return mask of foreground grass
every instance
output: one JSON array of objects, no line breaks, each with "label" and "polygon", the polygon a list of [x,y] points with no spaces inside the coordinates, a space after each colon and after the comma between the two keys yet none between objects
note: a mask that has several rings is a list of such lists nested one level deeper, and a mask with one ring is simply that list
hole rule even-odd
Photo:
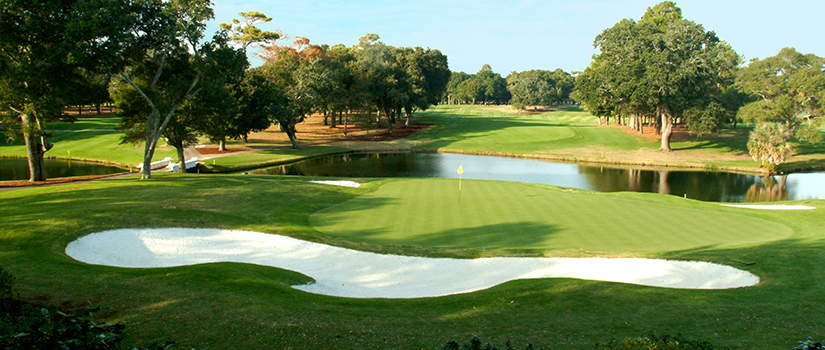
[{"label": "foreground grass", "polygon": [[[473,235],[434,234],[421,242],[413,232],[387,231],[380,238],[318,231],[312,225],[314,215],[348,211],[352,217],[367,215],[359,222],[367,228],[383,206],[402,202],[421,185],[438,187],[443,180],[361,180],[365,185],[357,189],[318,185],[293,177],[157,174],[154,180],[117,179],[0,193],[0,265],[18,277],[17,288],[23,298],[72,307],[90,303],[104,308],[105,320],[127,322],[133,341],[176,340],[184,347],[219,349],[270,348],[439,348],[449,339],[469,339],[473,334],[498,345],[509,339],[521,347],[528,342],[556,349],[588,349],[593,343],[642,334],[646,330],[655,329],[734,348],[792,348],[797,340],[825,334],[818,316],[825,301],[825,235],[825,201],[804,201],[821,208],[813,211],[782,212],[735,209],[663,195],[571,193],[551,186],[493,183],[489,191],[507,191],[514,201],[550,206],[548,213],[561,210],[581,215],[581,221],[611,220],[632,233],[606,230],[601,238],[640,247],[644,244],[619,242],[635,234],[633,221],[663,242],[686,226],[682,220],[718,221],[717,226],[746,225],[758,240],[739,235],[726,244],[714,245],[714,234],[707,234],[686,250],[666,243],[657,250],[638,249],[635,254],[736,264],[731,258],[758,263],[744,267],[763,278],[758,287],[712,291],[680,290],[565,279],[517,280],[480,292],[436,298],[402,300],[334,298],[295,291],[288,286],[309,281],[309,277],[278,269],[244,264],[222,263],[159,269],[127,269],[86,265],[64,255],[65,245],[86,234],[116,228],[187,227],[230,228],[289,235],[303,239],[380,252],[448,256],[471,256],[479,251],[457,247],[473,246],[509,254],[570,254],[569,247],[529,243],[544,225],[569,226],[573,219],[554,215],[538,226],[516,208],[501,208],[498,220],[513,214],[507,231],[492,230],[481,245]],[[403,223],[413,220],[424,223],[450,220],[446,211],[429,211],[437,204],[422,202],[417,205],[380,213]],[[679,218],[659,228],[640,221],[661,220],[662,216],[642,216],[648,209]],[[588,252],[599,251],[598,242],[581,241],[576,248]],[[573,226],[567,240],[591,230],[586,226]],[[504,235],[522,231],[531,236],[524,241]],[[468,187],[488,185],[485,181],[471,181]],[[473,197],[468,193],[462,193],[462,203]],[[476,197],[477,209],[486,204]]]}]

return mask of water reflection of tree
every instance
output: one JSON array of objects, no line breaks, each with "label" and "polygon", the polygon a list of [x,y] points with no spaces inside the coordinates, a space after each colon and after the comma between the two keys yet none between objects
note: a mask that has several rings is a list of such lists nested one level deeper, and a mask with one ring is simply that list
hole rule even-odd
[{"label": "water reflection of tree", "polygon": [[763,178],[761,183],[754,183],[748,190],[745,199],[746,202],[769,202],[786,200],[790,197],[786,187],[787,174],[776,177],[770,176]]},{"label": "water reflection of tree", "polygon": [[705,201],[737,202],[745,200],[749,191],[755,186],[764,186],[760,178],[756,176],[728,173],[658,170],[624,169],[597,167],[580,166],[580,173],[584,174],[593,190],[605,192],[630,191],[670,194]]},{"label": "water reflection of tree", "polygon": [[292,164],[259,170],[255,172],[277,175],[321,176],[330,177],[428,177],[437,175],[436,165],[431,161],[420,161],[420,155],[413,153],[349,153],[345,154],[322,157],[302,161]]}]

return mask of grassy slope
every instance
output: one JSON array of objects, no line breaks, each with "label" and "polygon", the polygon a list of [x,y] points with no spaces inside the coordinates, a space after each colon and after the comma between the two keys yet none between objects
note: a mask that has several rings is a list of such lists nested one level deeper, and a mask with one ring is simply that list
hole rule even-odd
[{"label": "grassy slope", "polygon": [[[574,109],[538,114],[517,114],[508,107],[450,106],[440,106],[435,109],[419,113],[420,121],[436,125],[413,136],[414,138],[427,143],[424,147],[458,151],[481,152],[498,152],[516,154],[527,154],[575,160],[604,162],[609,163],[652,164],[674,166],[707,167],[755,172],[759,171],[759,163],[752,160],[747,154],[746,142],[749,128],[743,125],[734,130],[724,130],[719,134],[699,138],[693,137],[671,143],[672,152],[658,152],[659,142],[645,139],[627,133],[616,127],[597,126],[597,119],[586,112]],[[797,144],[797,155],[779,169],[795,169],[801,167],[822,167],[825,162],[825,144],[815,145]]]},{"label": "grassy slope", "polygon": [[[753,219],[755,223],[771,222],[794,230],[791,237],[768,242],[660,252],[669,258],[696,259],[731,264],[731,258],[758,262],[746,268],[764,279],[757,287],[719,291],[688,291],[564,279],[516,281],[476,293],[421,300],[358,300],[317,296],[293,290],[287,286],[308,281],[306,277],[278,269],[239,264],[217,264],[161,269],[125,269],[85,265],[66,257],[62,250],[70,241],[88,233],[123,227],[206,227],[231,228],[283,234],[373,251],[465,256],[466,252],[451,247],[475,244],[472,235],[447,235],[432,242],[449,248],[420,247],[400,234],[388,245],[376,245],[374,240],[326,235],[313,230],[309,216],[320,210],[378,195],[397,201],[406,197],[391,190],[419,183],[436,185],[443,180],[371,180],[357,189],[312,184],[292,177],[158,174],[155,180],[117,179],[0,193],[0,265],[18,277],[18,291],[29,300],[44,296],[57,305],[69,301],[79,306],[87,300],[109,312],[107,320],[128,322],[133,339],[143,343],[153,340],[176,340],[184,347],[222,349],[271,347],[284,348],[437,348],[450,338],[468,339],[472,334],[501,345],[509,338],[522,347],[527,341],[557,349],[589,349],[596,342],[638,335],[651,328],[738,348],[789,348],[808,335],[821,336],[823,331],[818,316],[825,301],[825,258],[820,254],[825,245],[821,229],[825,224],[825,201],[807,201],[821,208],[814,211],[774,212],[725,208],[669,196],[627,193],[607,195],[591,193],[570,194],[550,186],[533,185],[511,195],[524,202],[536,201],[527,196],[541,194],[599,205],[624,202],[640,207],[667,208],[669,215],[698,214],[707,218]],[[427,208],[420,206],[385,214],[402,221],[421,217]],[[529,231],[532,222],[515,220],[510,229]],[[536,253],[522,244],[508,253]],[[489,237],[494,242],[507,242],[510,238]],[[660,237],[671,235],[671,231],[658,231]]]},{"label": "grassy slope", "polygon": [[342,152],[350,152],[346,148],[323,146],[314,146],[295,149],[287,147],[271,150],[258,151],[252,153],[230,154],[221,157],[206,160],[203,165],[207,171],[216,172],[234,172],[253,168],[257,168],[292,162],[298,159]]},{"label": "grassy slope", "polygon": [[[143,145],[120,144],[122,132],[113,131],[119,121],[119,117],[93,117],[89,118],[81,118],[73,123],[57,122],[48,124],[47,129],[54,131],[49,140],[55,145],[53,149],[46,153],[46,157],[85,159],[114,162],[120,164],[133,166],[142,162],[144,149]],[[0,156],[26,157],[26,152],[25,146],[22,140],[10,143],[5,140],[0,143]],[[160,142],[153,159],[161,159],[165,157],[176,157],[175,149]]]}]

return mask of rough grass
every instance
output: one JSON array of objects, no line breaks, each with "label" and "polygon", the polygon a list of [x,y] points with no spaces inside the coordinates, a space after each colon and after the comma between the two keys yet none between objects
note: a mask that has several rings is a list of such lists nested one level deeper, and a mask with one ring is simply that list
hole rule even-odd
[{"label": "rough grass", "polygon": [[[717,223],[721,227],[749,222],[788,227],[794,233],[789,237],[767,241],[659,252],[641,252],[645,255],[731,264],[759,275],[763,281],[756,287],[715,291],[680,290],[565,279],[517,280],[480,292],[437,298],[402,300],[332,298],[293,290],[288,285],[307,282],[309,277],[278,269],[244,264],[223,263],[159,269],[127,269],[87,265],[68,258],[63,252],[68,242],[89,233],[116,228],[143,227],[197,227],[241,229],[280,234],[378,252],[462,257],[474,254],[454,246],[475,244],[476,236],[462,235],[430,237],[432,248],[403,236],[386,238],[387,244],[359,238],[334,236],[316,231],[310,223],[310,215],[324,209],[350,205],[370,196],[406,198],[406,194],[391,194],[385,190],[414,190],[417,184],[448,182],[441,180],[359,180],[365,184],[357,189],[307,183],[303,179],[265,176],[157,174],[153,180],[115,179],[0,193],[0,265],[17,277],[17,290],[24,299],[72,308],[90,303],[102,307],[105,321],[126,321],[133,341],[143,344],[156,340],[176,340],[182,348],[238,349],[259,348],[440,348],[448,339],[468,339],[474,335],[498,345],[510,339],[522,349],[528,342],[554,349],[588,349],[611,338],[635,337],[651,329],[736,348],[792,348],[797,340],[823,334],[818,314],[825,300],[825,259],[821,253],[825,246],[825,200],[798,202],[821,207],[813,211],[777,212],[729,208],[668,196],[628,193],[606,195],[591,193],[570,194],[550,186],[535,185],[510,194],[525,203],[545,203],[529,195],[544,194],[564,197],[560,210],[592,212],[616,219],[623,215],[611,211],[649,207],[666,215],[696,214],[701,218],[735,221]],[[446,220],[446,212],[428,210],[438,203],[420,204],[384,214],[402,220]],[[524,215],[510,222],[512,232],[529,231],[535,226]],[[490,236],[488,246],[513,246],[514,239]],[[498,253],[518,255],[537,252],[524,245]],[[651,229],[652,236],[667,237],[675,233],[670,228]],[[518,214],[519,208],[504,208],[501,217]],[[739,265],[729,258],[757,262],[750,266]],[[553,256],[557,251],[547,247],[541,253]],[[581,222],[599,219],[588,214]],[[472,196],[462,191],[462,203]],[[605,236],[623,234],[607,230]]]}]

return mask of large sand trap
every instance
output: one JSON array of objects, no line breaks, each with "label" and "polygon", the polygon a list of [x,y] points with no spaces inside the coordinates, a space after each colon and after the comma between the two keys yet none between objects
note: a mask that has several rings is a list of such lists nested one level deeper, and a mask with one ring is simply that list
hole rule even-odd
[{"label": "large sand trap", "polygon": [[318,180],[314,180],[309,182],[330,185],[346,187],[350,187],[357,188],[361,186],[358,182],[350,181],[337,181]]},{"label": "large sand trap", "polygon": [[289,237],[252,232],[212,229],[125,229],[106,231],[82,237],[67,246],[66,253],[77,260],[92,264],[137,268],[166,267],[215,262],[237,262],[272,266],[299,272],[315,279],[317,283],[293,287],[308,292],[334,296],[360,298],[411,298],[440,296],[482,290],[514,279],[551,278],[573,278],[628,283],[659,287],[701,289],[721,289],[751,286],[760,282],[758,277],[746,271],[712,263],[642,259],[564,258],[506,258],[462,259],[430,258],[375,254],[298,240]]}]

